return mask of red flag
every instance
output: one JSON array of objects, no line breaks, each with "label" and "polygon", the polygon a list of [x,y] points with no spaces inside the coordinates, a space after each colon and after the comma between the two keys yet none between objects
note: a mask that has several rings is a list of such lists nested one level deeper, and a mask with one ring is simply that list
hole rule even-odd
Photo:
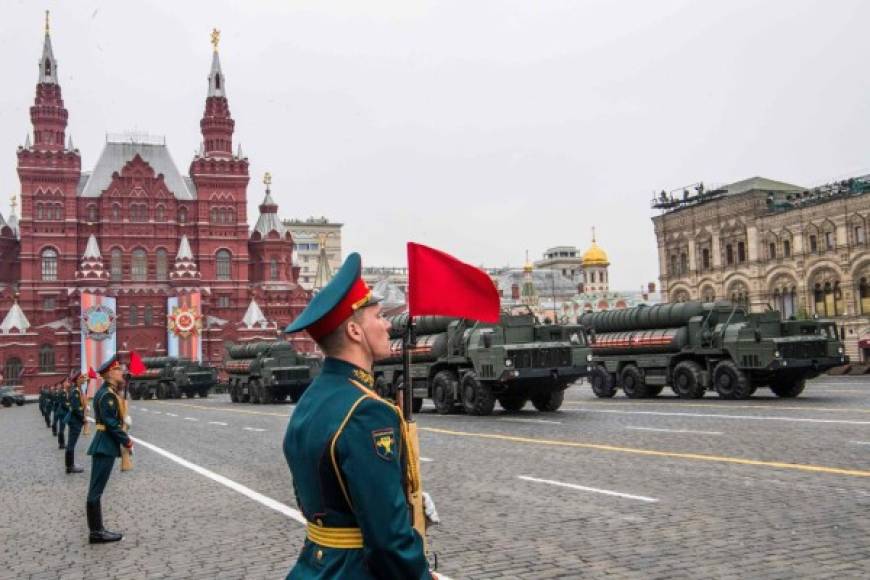
[{"label": "red flag", "polygon": [[451,316],[493,323],[498,322],[500,317],[500,299],[495,286],[490,277],[480,269],[462,262],[443,252],[410,241],[407,245],[409,286],[409,312],[410,316],[433,315]]},{"label": "red flag", "polygon": [[140,375],[145,372],[146,368],[140,356],[135,351],[131,351],[130,357],[129,372],[131,376],[136,376]]},{"label": "red flag", "polygon": [[96,379],[99,377],[93,368],[89,366],[88,369],[87,375],[89,379]]}]

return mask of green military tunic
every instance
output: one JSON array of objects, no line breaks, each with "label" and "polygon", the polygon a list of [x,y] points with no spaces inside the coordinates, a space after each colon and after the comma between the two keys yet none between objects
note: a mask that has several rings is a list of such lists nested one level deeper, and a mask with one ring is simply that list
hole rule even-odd
[{"label": "green military tunic", "polygon": [[[286,577],[292,579],[408,579],[431,578],[422,539],[412,527],[406,489],[407,455],[399,410],[370,391],[373,379],[369,373],[339,359],[327,358],[321,373],[306,391],[297,406],[288,425],[283,444],[285,457],[291,470],[297,503],[309,523],[308,537],[296,564]],[[354,529],[361,531],[362,547],[336,547],[334,528],[342,528],[348,545],[353,545]]]},{"label": "green military tunic", "polygon": [[91,475],[87,499],[87,503],[95,503],[99,502],[109,478],[116,458],[120,457],[122,445],[126,446],[130,444],[130,437],[123,429],[123,417],[121,411],[121,404],[119,396],[109,388],[108,383],[104,382],[95,395],[93,402],[94,417],[97,427],[96,433],[89,447],[87,454],[92,456],[92,464]]}]

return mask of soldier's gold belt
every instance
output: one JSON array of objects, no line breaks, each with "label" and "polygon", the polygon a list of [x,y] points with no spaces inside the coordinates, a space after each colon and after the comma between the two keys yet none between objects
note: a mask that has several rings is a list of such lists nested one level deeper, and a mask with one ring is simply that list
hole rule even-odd
[{"label": "soldier's gold belt", "polygon": [[103,424],[96,424],[96,430],[99,431],[104,431],[106,430],[106,426]]},{"label": "soldier's gold belt", "polygon": [[311,541],[323,547],[343,549],[363,549],[363,540],[362,533],[360,528],[331,528],[319,526],[310,522],[307,525],[307,538]]}]

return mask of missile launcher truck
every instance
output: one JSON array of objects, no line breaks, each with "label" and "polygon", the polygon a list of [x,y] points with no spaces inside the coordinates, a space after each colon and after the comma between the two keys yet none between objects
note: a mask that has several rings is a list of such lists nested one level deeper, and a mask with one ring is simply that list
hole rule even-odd
[{"label": "missile launcher truck", "polygon": [[[412,351],[413,411],[419,411],[425,398],[431,398],[439,415],[461,410],[473,415],[490,415],[493,411],[496,400],[507,411],[519,411],[530,399],[537,410],[552,412],[559,409],[563,401],[565,389],[578,378],[586,374],[591,354],[582,326],[540,325],[531,310],[517,313],[503,313],[498,324],[486,324],[463,319],[431,316],[415,318],[416,343]],[[391,356],[374,364],[375,390],[382,396],[392,399],[403,386],[402,367],[402,334],[407,323],[407,314],[390,317]]]},{"label": "missile launcher truck", "polygon": [[192,399],[197,394],[201,397],[207,397],[211,388],[217,384],[217,374],[216,369],[191,360],[169,356],[161,357],[144,357],[142,361],[146,368],[141,375],[127,377],[127,387],[131,397],[136,400],[155,398],[159,399],[180,398],[183,394]]},{"label": "missile launcher truck", "polygon": [[322,365],[319,358],[298,354],[290,343],[282,341],[257,341],[245,344],[227,345],[224,363],[224,369],[228,377],[228,390],[232,402],[263,404],[281,402],[289,398],[294,403],[298,401],[304,391],[319,372]]},{"label": "missile launcher truck", "polygon": [[668,384],[679,398],[701,398],[711,387],[723,399],[741,399],[749,397],[759,388],[768,388],[779,397],[797,397],[804,390],[806,380],[814,378],[829,369],[848,362],[834,322],[827,320],[782,320],[778,311],[750,313],[740,306],[729,302],[706,303],[692,301],[583,314],[579,321],[590,333],[593,358],[589,378],[594,394],[601,398],[613,397],[619,387],[628,398],[656,397]]}]

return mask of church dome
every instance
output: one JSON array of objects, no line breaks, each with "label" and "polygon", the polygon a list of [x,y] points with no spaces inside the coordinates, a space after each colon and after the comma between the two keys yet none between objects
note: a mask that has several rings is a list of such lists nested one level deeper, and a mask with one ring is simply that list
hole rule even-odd
[{"label": "church dome", "polygon": [[582,256],[582,267],[599,266],[609,266],[609,261],[606,252],[593,240],[592,244]]}]

